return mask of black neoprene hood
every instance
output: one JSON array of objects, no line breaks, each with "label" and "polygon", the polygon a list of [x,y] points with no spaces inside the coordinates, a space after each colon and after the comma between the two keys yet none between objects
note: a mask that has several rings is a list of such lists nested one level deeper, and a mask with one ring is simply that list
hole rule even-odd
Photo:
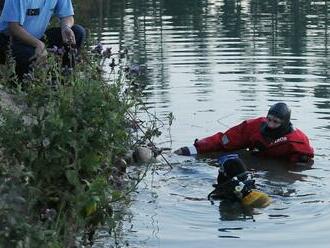
[{"label": "black neoprene hood", "polygon": [[291,112],[291,111],[288,106],[284,103],[280,102],[281,103],[277,103],[272,106],[271,107],[268,112],[268,115],[272,115],[282,120],[284,125],[288,124],[290,122]]},{"label": "black neoprene hood", "polygon": [[241,159],[237,158],[233,159],[230,159],[224,162],[223,166],[225,174],[230,178],[232,178],[241,174],[247,171],[246,167],[244,163]]}]

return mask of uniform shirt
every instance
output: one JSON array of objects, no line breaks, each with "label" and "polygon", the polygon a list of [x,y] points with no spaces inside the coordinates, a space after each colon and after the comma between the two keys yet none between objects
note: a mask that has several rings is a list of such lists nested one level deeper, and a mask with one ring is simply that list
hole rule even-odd
[{"label": "uniform shirt", "polygon": [[74,14],[71,0],[5,0],[5,4],[0,18],[0,32],[8,32],[8,22],[17,22],[29,33],[35,37],[39,39],[43,36],[53,14],[60,18],[66,17],[75,15]]}]

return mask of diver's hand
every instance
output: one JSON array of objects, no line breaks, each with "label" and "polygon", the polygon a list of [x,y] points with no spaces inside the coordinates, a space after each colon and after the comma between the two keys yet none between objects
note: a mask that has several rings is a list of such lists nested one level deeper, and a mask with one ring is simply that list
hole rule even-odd
[{"label": "diver's hand", "polygon": [[174,154],[186,156],[190,156],[190,152],[188,147],[182,147],[173,152],[176,153]]},{"label": "diver's hand", "polygon": [[299,154],[293,154],[290,158],[291,163],[292,161],[293,166],[297,167],[306,168],[310,168],[314,163],[314,161],[312,157],[304,154],[303,155]]},{"label": "diver's hand", "polygon": [[178,149],[175,151],[174,152],[175,154],[185,156],[189,156],[196,155],[197,153],[197,151],[195,147],[194,146],[190,147],[185,146],[183,147],[182,147]]},{"label": "diver's hand", "polygon": [[314,162],[314,160],[311,160],[307,162],[295,162],[294,165],[297,169],[297,167],[302,168],[311,168],[313,166]]}]

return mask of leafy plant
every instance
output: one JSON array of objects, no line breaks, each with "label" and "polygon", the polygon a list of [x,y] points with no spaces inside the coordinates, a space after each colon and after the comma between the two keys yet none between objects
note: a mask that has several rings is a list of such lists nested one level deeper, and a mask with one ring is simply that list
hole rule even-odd
[{"label": "leafy plant", "polygon": [[[63,75],[57,56],[50,56],[46,64],[38,67],[23,81],[23,92],[20,84],[12,90],[17,98],[24,103],[24,110],[17,112],[2,108],[0,126],[0,171],[0,190],[4,191],[0,203],[0,244],[5,244],[9,247],[15,246],[46,247],[70,247],[74,245],[76,237],[84,228],[90,240],[96,228],[99,224],[112,223],[113,211],[111,203],[123,199],[125,193],[112,187],[108,182],[116,166],[117,158],[123,156],[136,142],[132,133],[131,120],[126,117],[131,116],[130,109],[139,105],[134,96],[130,96],[130,91],[123,92],[124,73],[118,73],[115,80],[108,82],[102,73],[103,58],[89,53],[81,57],[81,61],[70,75]],[[12,79],[14,67],[9,63],[7,75],[2,75],[0,83],[6,90],[9,86],[6,81]],[[149,140],[152,136],[160,135],[156,127],[152,126],[141,140]]]}]

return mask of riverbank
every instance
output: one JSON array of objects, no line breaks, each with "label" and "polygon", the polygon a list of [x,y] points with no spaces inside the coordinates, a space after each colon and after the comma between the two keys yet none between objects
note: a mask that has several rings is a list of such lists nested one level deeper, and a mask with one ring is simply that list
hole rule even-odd
[{"label": "riverbank", "polygon": [[[77,247],[77,236],[82,237],[80,241],[86,244],[93,242],[93,234],[100,225],[107,225],[110,231],[116,226],[112,203],[128,200],[129,194],[136,186],[136,179],[124,180],[126,172],[126,164],[123,158],[132,149],[146,139],[131,126],[135,121],[130,109],[139,110],[140,103],[128,87],[123,93],[123,88],[127,87],[128,77],[121,66],[111,80],[103,76],[101,65],[106,61],[98,54],[86,53],[74,70],[70,75],[63,76],[56,56],[51,56],[46,64],[38,67],[28,80],[23,81],[24,92],[14,78],[8,78],[10,66],[3,70],[0,78],[1,92],[1,100],[0,145],[2,154],[0,162],[0,244],[6,247]],[[134,80],[131,74],[128,80]]]}]

